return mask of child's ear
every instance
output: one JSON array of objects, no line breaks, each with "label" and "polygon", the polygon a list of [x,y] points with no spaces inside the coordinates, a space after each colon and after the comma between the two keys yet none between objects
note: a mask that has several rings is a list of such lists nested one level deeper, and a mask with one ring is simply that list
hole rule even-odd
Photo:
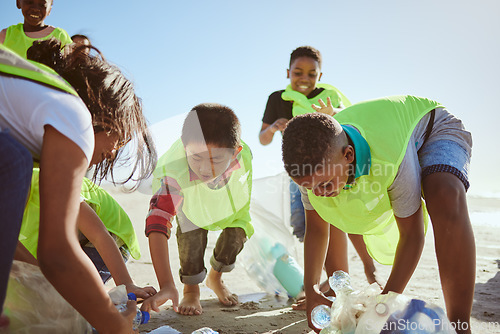
[{"label": "child's ear", "polygon": [[320,81],[322,76],[322,72],[320,72],[318,79],[318,81]]},{"label": "child's ear", "polygon": [[345,148],[344,155],[347,161],[347,163],[351,163],[353,162],[355,158],[355,154],[353,146],[349,145]]},{"label": "child's ear", "polygon": [[289,69],[285,70],[287,71],[287,79],[291,78],[290,77],[289,72],[290,74],[290,70]]}]

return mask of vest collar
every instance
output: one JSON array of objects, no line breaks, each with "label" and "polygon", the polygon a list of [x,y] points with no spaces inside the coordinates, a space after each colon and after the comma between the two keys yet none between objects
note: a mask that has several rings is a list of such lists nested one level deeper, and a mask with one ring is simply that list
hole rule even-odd
[{"label": "vest collar", "polygon": [[370,148],[365,138],[361,135],[357,129],[350,125],[341,125],[343,129],[347,135],[353,143],[355,152],[356,163],[355,170],[355,180],[359,177],[364,175],[368,175],[370,170],[371,164],[371,157]]}]

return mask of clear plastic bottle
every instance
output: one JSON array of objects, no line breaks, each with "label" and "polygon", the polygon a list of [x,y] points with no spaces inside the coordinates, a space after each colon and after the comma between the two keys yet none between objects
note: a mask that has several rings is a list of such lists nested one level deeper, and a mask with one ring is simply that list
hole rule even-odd
[{"label": "clear plastic bottle", "polygon": [[[329,284],[331,288],[335,293],[338,299],[337,303],[332,304],[332,307],[336,307],[334,305],[342,303],[344,298],[349,294],[353,292],[353,288],[350,284],[350,276],[346,272],[339,270],[340,271],[335,271],[329,279]],[[316,306],[311,313],[311,321],[314,326],[319,329],[323,329],[327,327],[331,322],[332,313],[332,309],[324,304]],[[335,302],[336,298],[334,297],[327,297]]]},{"label": "clear plastic bottle", "polygon": [[320,304],[313,309],[311,313],[311,321],[314,326],[319,329],[322,329],[326,327],[330,324],[331,318],[331,308],[326,305],[322,304]]},{"label": "clear plastic bottle", "polygon": [[[114,295],[111,297],[114,302],[118,302],[112,298],[119,298],[120,301],[119,304],[115,305],[119,312],[126,311],[127,307],[125,296],[126,291],[124,285],[113,288],[110,292],[110,296]],[[133,330],[137,330],[140,324],[144,324],[148,322],[150,318],[150,313],[136,309],[137,311],[136,315],[133,321]],[[127,293],[128,300],[137,300],[137,299],[134,293]],[[94,328],[92,328],[92,334],[98,334],[97,330]]]},{"label": "clear plastic bottle", "polygon": [[[139,326],[139,325],[144,324],[148,322],[150,318],[150,314],[147,312],[138,310],[137,308],[137,312],[135,318],[134,316],[133,325],[133,330],[137,330]],[[127,309],[127,305],[125,304],[119,304],[121,305],[116,305],[117,309],[121,312],[125,311]]]},{"label": "clear plastic bottle", "polygon": [[335,293],[337,297],[338,298],[342,296],[345,296],[353,292],[353,289],[350,283],[350,276],[345,272],[341,270],[337,270],[339,271],[335,271],[329,279],[329,284],[331,288]]},{"label": "clear plastic bottle", "polygon": [[203,328],[198,329],[192,332],[192,334],[220,334],[216,331],[212,330],[212,329],[207,327],[203,327]]}]

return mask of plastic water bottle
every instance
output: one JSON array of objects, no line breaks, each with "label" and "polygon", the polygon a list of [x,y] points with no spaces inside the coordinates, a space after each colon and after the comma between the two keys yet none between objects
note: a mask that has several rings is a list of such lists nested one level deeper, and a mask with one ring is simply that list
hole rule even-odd
[{"label": "plastic water bottle", "polygon": [[303,280],[304,274],[302,269],[293,257],[289,255],[285,247],[280,243],[276,243],[271,249],[271,256],[276,259],[273,269],[273,274],[278,280],[287,292],[289,296],[295,298],[303,290]]},{"label": "plastic water bottle", "polygon": [[206,327],[202,327],[204,328],[201,328],[192,332],[192,334],[220,334],[216,331],[212,330],[213,329]]},{"label": "plastic water bottle", "polygon": [[[123,285],[113,288],[109,294],[114,294],[114,298],[120,298],[122,303],[115,305],[119,312],[124,312],[127,308],[126,300],[124,298],[125,287]],[[150,318],[150,313],[137,309],[136,315],[133,321],[133,330],[137,330],[140,324],[144,324],[148,322]],[[134,293],[127,293],[128,300],[132,300],[136,301],[137,299]],[[97,330],[94,328],[92,328],[92,334],[98,334]],[[124,288],[121,291],[120,288]],[[113,296],[112,299],[113,301]]]},{"label": "plastic water bottle", "polygon": [[[134,316],[133,325],[133,330],[137,330],[139,326],[139,325],[144,324],[148,322],[150,318],[150,314],[148,312],[137,309],[137,312],[135,318]],[[121,313],[127,309],[127,305],[125,304],[120,304],[116,305],[116,307]],[[137,300],[137,299],[134,293],[131,293],[127,294],[129,300]]]},{"label": "plastic water bottle", "polygon": [[[332,297],[328,297],[333,302],[337,299],[339,300],[339,304],[341,304],[343,299],[349,294],[353,292],[353,288],[350,284],[350,277],[346,272],[339,270],[340,271],[335,271],[329,279],[329,284],[332,290],[335,292],[336,298]],[[332,310],[331,308],[323,304],[317,306],[312,310],[311,315],[311,321],[314,326],[319,329],[323,329],[327,327],[331,322]]]},{"label": "plastic water bottle", "polygon": [[322,329],[326,327],[330,324],[331,318],[331,308],[326,305],[322,304],[320,304],[313,309],[311,313],[311,321],[315,328]]},{"label": "plastic water bottle", "polygon": [[334,291],[337,298],[342,297],[340,296],[345,296],[353,292],[354,289],[352,287],[350,283],[350,276],[345,272],[341,270],[337,270],[339,271],[335,271],[329,279],[329,284],[332,290]]}]

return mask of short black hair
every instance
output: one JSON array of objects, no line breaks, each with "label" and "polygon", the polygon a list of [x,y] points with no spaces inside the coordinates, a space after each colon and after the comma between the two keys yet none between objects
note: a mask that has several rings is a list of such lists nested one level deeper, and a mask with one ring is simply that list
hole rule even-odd
[{"label": "short black hair", "polygon": [[325,164],[326,157],[340,147],[343,147],[347,139],[340,124],[332,117],[321,113],[311,113],[293,117],[288,123],[283,135],[282,144],[282,157],[285,168],[290,177],[302,177],[312,175],[321,166]]},{"label": "short black hair", "polygon": [[75,34],[71,36],[71,39],[74,41],[75,38],[85,39],[89,41],[90,44],[90,40],[86,35],[80,34]]},{"label": "short black hair", "polygon": [[241,142],[241,126],[239,121],[233,110],[226,106],[215,103],[202,103],[194,107],[187,115],[183,125],[181,139],[184,144],[195,141],[215,145],[222,148],[237,148]]},{"label": "short black hair", "polygon": [[293,63],[297,58],[302,57],[308,57],[318,62],[318,65],[321,70],[322,62],[322,57],[320,51],[311,46],[302,46],[297,48],[291,53],[289,67],[291,67]]}]

